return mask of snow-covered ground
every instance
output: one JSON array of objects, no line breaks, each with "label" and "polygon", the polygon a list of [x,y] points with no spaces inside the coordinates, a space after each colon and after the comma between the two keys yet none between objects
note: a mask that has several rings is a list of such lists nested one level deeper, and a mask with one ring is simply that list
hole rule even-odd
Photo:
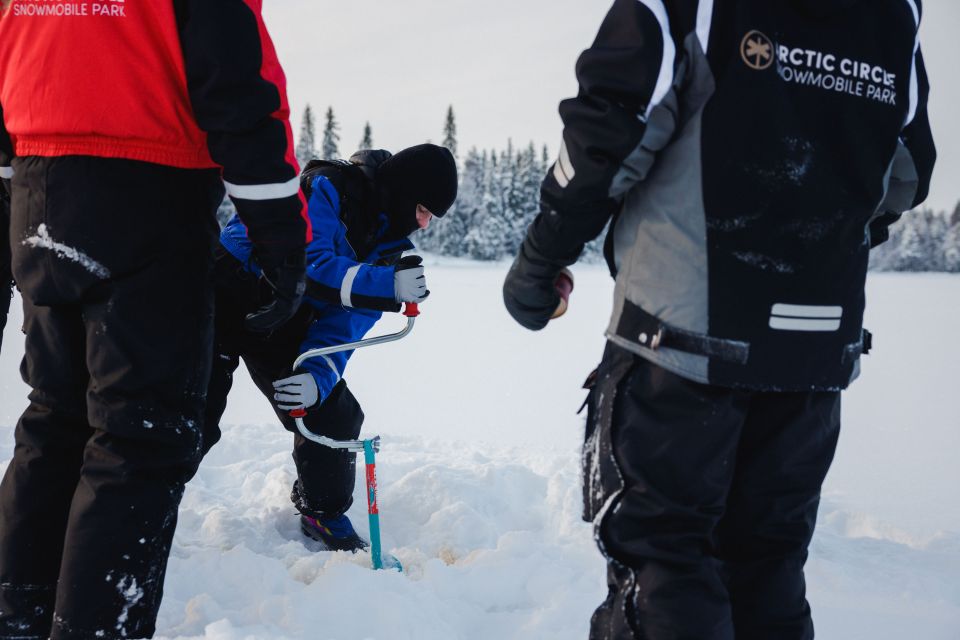
[{"label": "snow-covered ground", "polygon": [[[434,293],[412,335],[402,342],[356,353],[346,376],[367,414],[366,434],[381,433],[385,444],[378,460],[385,545],[404,563],[405,573],[369,571],[368,557],[322,552],[301,539],[288,495],[293,476],[289,435],[276,425],[269,407],[246,377],[239,375],[227,413],[224,439],[209,456],[184,498],[159,624],[159,635],[166,638],[245,639],[585,639],[590,614],[605,594],[603,563],[592,542],[590,527],[579,520],[578,450],[584,422],[575,413],[584,397],[579,385],[601,356],[612,287],[603,267],[579,267],[571,312],[543,332],[532,335],[510,322],[500,302],[500,283],[506,267],[435,258],[428,261],[428,281]],[[956,402],[960,365],[960,343],[954,334],[960,314],[960,276],[877,274],[870,277],[868,325],[877,335],[877,350],[865,360],[864,375],[846,396],[840,449],[825,488],[820,523],[808,565],[809,594],[820,638],[850,640],[960,640],[960,415]],[[16,374],[23,344],[16,332],[19,311],[14,312],[0,359],[0,472],[12,454],[12,427],[25,404],[26,390]],[[365,503],[360,478],[352,518],[366,532]],[[384,332],[403,325],[396,317],[383,320]]]}]

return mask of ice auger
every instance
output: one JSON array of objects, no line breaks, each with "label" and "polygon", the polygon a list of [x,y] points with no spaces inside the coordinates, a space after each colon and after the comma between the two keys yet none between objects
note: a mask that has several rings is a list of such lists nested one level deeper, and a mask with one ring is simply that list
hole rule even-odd
[{"label": "ice auger", "polygon": [[[363,452],[366,466],[366,482],[372,565],[375,570],[390,568],[402,571],[402,567],[397,559],[389,555],[385,558],[382,553],[381,546],[375,457],[380,449],[380,435],[370,439],[341,441],[314,434],[307,429],[303,419],[307,412],[303,409],[297,409],[290,412],[290,416],[294,418],[299,432],[306,439],[328,447],[355,453]],[[349,343],[306,351],[294,361],[293,370],[297,370],[306,360],[335,353],[397,341],[408,335],[412,330],[419,312],[417,303],[406,303],[403,312],[407,319],[407,324],[403,331]]]}]

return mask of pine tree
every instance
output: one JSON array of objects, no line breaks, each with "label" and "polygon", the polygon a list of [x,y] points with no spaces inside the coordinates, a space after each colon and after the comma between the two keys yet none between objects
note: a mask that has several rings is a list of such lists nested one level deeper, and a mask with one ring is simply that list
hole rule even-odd
[{"label": "pine tree", "polygon": [[514,157],[512,141],[508,141],[508,147],[498,155],[496,151],[491,151],[491,160],[487,180],[487,188],[485,214],[481,231],[482,247],[477,248],[480,254],[475,257],[487,260],[497,260],[505,255],[509,240],[513,233],[509,210],[514,169],[513,164]]},{"label": "pine tree", "polygon": [[482,169],[480,187],[480,199],[477,213],[472,222],[471,228],[464,240],[465,255],[480,260],[496,260],[503,256],[503,240],[509,230],[505,229],[502,213],[502,200],[498,191],[500,172],[496,151],[492,150],[490,152],[484,151],[481,157]]},{"label": "pine tree", "polygon": [[337,121],[332,107],[328,107],[326,114],[326,121],[323,134],[321,154],[324,159],[332,160],[340,157],[339,146],[340,137],[339,134],[339,124]]},{"label": "pine tree", "polygon": [[906,212],[900,221],[890,227],[890,240],[876,249],[877,256],[874,261],[874,267],[880,270],[916,272],[938,270],[942,267],[940,242],[945,232],[946,222],[943,217],[927,209]]},{"label": "pine tree", "polygon": [[311,106],[307,103],[303,116],[299,138],[295,153],[301,168],[317,156],[315,142],[315,132],[314,119]]},{"label": "pine tree", "polygon": [[542,179],[539,160],[532,141],[528,147],[519,153],[514,164],[515,168],[509,207],[510,236],[505,240],[505,251],[508,256],[516,253],[526,234],[527,229],[539,211],[539,190]]},{"label": "pine tree", "polygon": [[366,122],[364,129],[363,137],[358,146],[358,150],[368,150],[373,148],[372,131],[371,127],[369,122]]},{"label": "pine tree", "polygon": [[955,273],[960,271],[960,203],[958,203],[953,213],[948,220],[949,227],[943,238],[943,248],[942,250],[944,261],[943,267],[945,271]]},{"label": "pine tree", "polygon": [[454,208],[437,225],[436,251],[446,255],[458,256],[468,254],[465,239],[476,223],[482,201],[483,177],[484,170],[481,157],[476,148],[470,148],[463,163],[457,201]]},{"label": "pine tree", "polygon": [[948,235],[950,229],[949,222],[949,218],[946,213],[935,213],[929,210],[928,225],[928,244],[930,255],[926,269],[928,271],[942,272],[947,270],[947,261],[946,257],[947,245],[945,241]]},{"label": "pine tree", "polygon": [[443,133],[444,134],[442,146],[448,148],[455,158],[458,159],[458,153],[457,130],[454,112],[452,105],[448,107]]}]

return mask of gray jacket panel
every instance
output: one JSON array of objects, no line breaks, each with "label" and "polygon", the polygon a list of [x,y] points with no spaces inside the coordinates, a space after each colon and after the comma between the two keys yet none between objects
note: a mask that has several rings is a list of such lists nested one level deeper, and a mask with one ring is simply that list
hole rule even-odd
[{"label": "gray jacket panel", "polygon": [[690,34],[684,43],[686,55],[686,72],[680,80],[682,91],[673,90],[665,101],[653,110],[643,142],[628,160],[620,174],[641,177],[628,192],[614,231],[614,257],[618,270],[615,291],[615,305],[607,334],[611,341],[675,373],[704,383],[708,382],[707,357],[664,348],[653,350],[617,336],[617,329],[626,299],[671,326],[700,334],[708,334],[708,275],[705,218],[700,155],[702,111],[715,89],[714,79],[696,34]]}]

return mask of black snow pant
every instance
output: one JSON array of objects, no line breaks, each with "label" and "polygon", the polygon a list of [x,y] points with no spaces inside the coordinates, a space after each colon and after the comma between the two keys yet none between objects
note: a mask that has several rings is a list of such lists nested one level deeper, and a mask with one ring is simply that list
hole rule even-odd
[{"label": "black snow pant", "polygon": [[[305,303],[293,319],[268,337],[245,331],[243,323],[246,314],[256,309],[267,294],[259,289],[260,285],[231,254],[220,248],[217,253],[216,335],[213,365],[208,394],[205,441],[207,450],[220,438],[219,423],[225,409],[234,371],[242,358],[255,384],[270,402],[284,428],[294,434],[293,456],[298,476],[292,488],[291,499],[299,512],[312,517],[334,517],[344,513],[352,506],[356,475],[356,454],[329,448],[306,439],[299,434],[294,420],[273,405],[273,381],[293,375],[291,367],[297,357],[313,316],[312,308]],[[364,418],[361,406],[342,379],[321,405],[309,408],[304,423],[312,433],[338,440],[351,440],[359,437]]]},{"label": "black snow pant", "polygon": [[733,390],[691,382],[613,345],[608,345],[590,399],[584,459],[585,520],[594,521],[597,543],[608,561],[608,597],[593,615],[590,640],[808,640],[814,638],[810,609],[806,600],[803,569],[814,528],[822,482],[831,463],[839,435],[840,396],[838,392],[775,393]]},{"label": "black snow pant", "polygon": [[14,160],[12,219],[13,270],[24,300],[25,357],[20,371],[31,388],[30,403],[16,426],[14,454],[0,486],[0,639],[52,639],[135,638],[152,636],[184,484],[193,476],[201,458],[201,432],[212,346],[213,314],[212,250],[216,239],[215,211],[223,190],[217,172],[181,170],[133,161],[76,156],[52,159],[29,157]]}]

